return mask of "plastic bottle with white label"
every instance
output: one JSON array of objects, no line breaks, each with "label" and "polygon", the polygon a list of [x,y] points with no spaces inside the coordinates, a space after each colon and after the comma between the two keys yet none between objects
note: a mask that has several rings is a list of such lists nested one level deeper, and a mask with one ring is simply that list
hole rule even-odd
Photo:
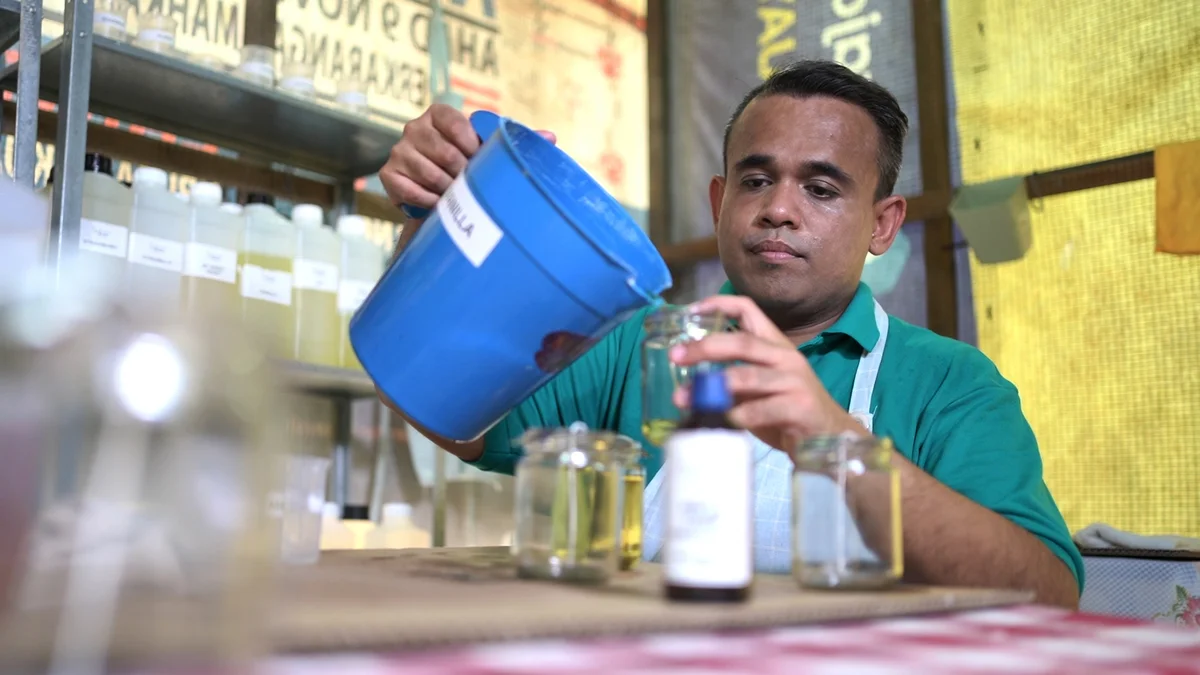
[{"label": "plastic bottle with white label", "polygon": [[419,528],[411,519],[412,507],[404,503],[389,503],[384,505],[382,522],[379,527],[366,534],[365,548],[372,549],[428,548],[431,544],[431,538],[428,532]]},{"label": "plastic bottle with white label", "polygon": [[671,600],[710,602],[743,602],[749,598],[753,577],[753,450],[746,432],[733,427],[728,418],[732,397],[722,370],[703,370],[694,374],[691,386],[691,412],[667,441],[665,463],[665,531],[663,557],[666,596]]},{"label": "plastic bottle with white label", "polygon": [[162,308],[176,308],[180,305],[181,286],[184,258],[183,254],[189,207],[168,190],[168,177],[165,171],[151,167],[139,167],[134,171],[133,190],[133,207],[131,215],[126,274],[127,289],[130,295],[140,301],[151,302]]},{"label": "plastic bottle with white label", "polygon": [[384,258],[382,249],[365,237],[366,229],[366,220],[359,215],[343,215],[337,221],[337,231],[341,239],[341,275],[338,294],[338,311],[340,319],[339,338],[339,365],[344,368],[362,369],[358,361],[349,341],[348,330],[350,319],[376,284],[384,269]]},{"label": "plastic bottle with white label", "polygon": [[336,367],[339,363],[339,324],[337,308],[341,246],[340,239],[332,229],[324,226],[324,213],[320,207],[312,204],[300,204],[293,207],[292,220],[295,225],[296,242],[292,273],[295,301],[293,358],[303,362]]},{"label": "plastic bottle with white label", "polygon": [[222,191],[219,184],[208,182],[197,182],[192,186],[184,256],[183,289],[185,307],[190,311],[212,316],[222,316],[236,313],[240,296],[237,280],[237,263],[242,244],[244,218],[239,214],[231,214],[221,209]]},{"label": "plastic bottle with white label", "polygon": [[97,154],[89,153],[84,156],[83,175],[83,217],[79,223],[79,256],[81,262],[96,270],[97,274],[114,284],[120,283],[125,273],[125,259],[129,252],[129,218],[133,212],[133,192],[114,177],[112,158]]},{"label": "plastic bottle with white label", "polygon": [[244,324],[261,340],[269,355],[281,358],[291,358],[294,332],[292,274],[292,263],[295,253],[295,226],[275,210],[273,198],[267,195],[249,194],[243,212],[244,218],[243,243],[239,258],[241,307]]}]

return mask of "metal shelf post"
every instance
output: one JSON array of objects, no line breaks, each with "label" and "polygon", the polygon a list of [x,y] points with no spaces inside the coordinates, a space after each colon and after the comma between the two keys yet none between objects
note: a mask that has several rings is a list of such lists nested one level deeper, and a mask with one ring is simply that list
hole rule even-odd
[{"label": "metal shelf post", "polygon": [[31,189],[35,188],[35,178],[39,91],[40,87],[40,62],[42,11],[42,0],[22,0],[20,10],[19,59],[22,65],[17,81],[14,174],[17,183]]},{"label": "metal shelf post", "polygon": [[87,119],[91,80],[91,63],[93,40],[93,5],[91,0],[66,0],[59,89],[59,110],[55,159],[55,180],[53,185],[51,229],[48,261],[60,279],[63,271],[62,264],[78,251],[82,210],[82,184],[87,134]]}]

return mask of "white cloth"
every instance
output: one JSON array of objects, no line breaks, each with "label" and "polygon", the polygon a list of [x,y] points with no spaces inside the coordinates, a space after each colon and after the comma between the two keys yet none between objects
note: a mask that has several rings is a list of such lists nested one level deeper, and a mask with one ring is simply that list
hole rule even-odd
[{"label": "white cloth", "polygon": [[[756,572],[789,574],[792,561],[792,482],[793,464],[789,454],[772,448],[753,436],[755,468],[754,491],[754,555]],[[804,475],[800,486],[806,528],[810,529],[813,541],[833,541],[833,536],[822,536],[822,529],[852,523],[844,501],[834,493],[838,486],[820,476]],[[870,404],[888,333],[888,316],[876,300],[875,316],[879,337],[874,347],[862,355],[857,368],[848,412],[870,431],[873,425],[873,414]],[[663,542],[663,485],[666,473],[663,466],[647,486],[644,494],[643,557],[649,561],[660,561]],[[845,543],[859,558],[874,557],[851,526],[852,539]]]},{"label": "white cloth", "polygon": [[1124,531],[1103,523],[1094,523],[1078,531],[1073,538],[1080,547],[1090,548],[1138,549],[1149,550],[1180,550],[1200,552],[1200,539],[1169,535],[1139,535]]}]

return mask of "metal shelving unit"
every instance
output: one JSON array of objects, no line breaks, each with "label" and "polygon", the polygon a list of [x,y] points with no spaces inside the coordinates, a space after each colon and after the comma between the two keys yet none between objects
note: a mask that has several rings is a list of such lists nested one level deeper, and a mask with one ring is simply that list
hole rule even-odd
[{"label": "metal shelving unit", "polygon": [[[51,226],[48,262],[56,268],[77,251],[82,207],[82,181],[89,111],[207,142],[236,151],[243,160],[267,165],[280,164],[326,176],[338,187],[335,212],[349,212],[354,206],[354,180],[381,167],[401,132],[337,110],[240,80],[230,75],[92,34],[93,4],[87,0],[66,0],[63,36],[41,47],[42,0],[0,0],[0,51],[20,42],[20,61],[0,72],[0,88],[16,91],[16,180],[33,188],[39,97],[57,102],[59,106]],[[377,396],[370,379],[361,372],[284,362],[281,367],[285,383],[294,392],[326,397],[334,403],[334,500],[345,504],[349,469],[351,401]],[[392,454],[390,434],[382,434],[379,453]],[[388,422],[388,411],[381,405],[381,425]]]}]

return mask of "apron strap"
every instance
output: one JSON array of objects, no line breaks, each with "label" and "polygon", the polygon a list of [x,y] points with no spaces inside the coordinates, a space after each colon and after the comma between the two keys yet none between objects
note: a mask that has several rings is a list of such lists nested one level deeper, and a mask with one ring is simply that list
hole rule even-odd
[{"label": "apron strap", "polygon": [[860,422],[869,431],[873,431],[873,413],[870,407],[873,392],[886,343],[889,324],[888,316],[876,299],[874,303],[874,313],[879,335],[877,342],[870,350],[865,351],[858,364],[854,381],[848,412]]}]

